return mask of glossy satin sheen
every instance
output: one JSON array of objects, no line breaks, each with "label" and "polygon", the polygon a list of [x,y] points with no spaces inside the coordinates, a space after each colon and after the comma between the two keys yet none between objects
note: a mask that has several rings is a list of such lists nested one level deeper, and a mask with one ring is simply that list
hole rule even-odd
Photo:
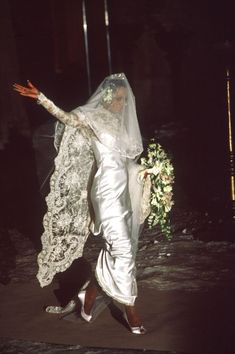
[{"label": "glossy satin sheen", "polygon": [[121,157],[118,153],[110,151],[95,138],[92,145],[96,160],[98,169],[93,181],[91,196],[95,214],[95,224],[94,233],[97,234],[101,232],[105,242],[105,248],[100,252],[97,263],[96,270],[97,279],[102,288],[107,294],[121,303],[129,305],[133,305],[137,295],[137,289],[135,275],[135,265],[133,251],[131,241],[131,207],[128,186],[128,175],[126,159]]}]

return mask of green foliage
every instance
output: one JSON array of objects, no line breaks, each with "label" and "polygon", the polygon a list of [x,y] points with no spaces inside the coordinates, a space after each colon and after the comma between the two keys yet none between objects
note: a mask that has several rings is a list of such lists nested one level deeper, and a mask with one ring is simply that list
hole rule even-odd
[{"label": "green foliage", "polygon": [[149,228],[153,228],[154,226],[159,225],[163,234],[164,234],[169,241],[172,237],[170,222],[169,217],[169,213],[172,208],[174,204],[173,197],[174,169],[170,159],[160,144],[156,143],[154,139],[151,139],[147,149],[147,157],[141,158],[141,165],[146,168],[146,172],[150,175],[151,181],[151,192],[150,203],[151,211],[149,215],[147,220]]}]

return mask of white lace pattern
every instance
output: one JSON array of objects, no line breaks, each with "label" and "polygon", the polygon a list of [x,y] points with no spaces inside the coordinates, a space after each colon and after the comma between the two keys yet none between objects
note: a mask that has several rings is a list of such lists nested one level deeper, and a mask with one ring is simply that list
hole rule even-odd
[{"label": "white lace pattern", "polygon": [[[89,234],[90,214],[89,212],[88,193],[94,159],[90,144],[90,139],[92,132],[87,128],[78,129],[79,124],[75,124],[74,116],[69,117],[69,113],[63,111],[56,107],[56,116],[60,115],[60,120],[71,125],[66,125],[59,149],[58,155],[55,159],[55,170],[50,180],[50,192],[46,199],[47,207],[47,211],[43,220],[44,232],[41,239],[42,243],[42,250],[38,256],[38,262],[39,270],[37,276],[41,286],[43,287],[51,283],[56,273],[65,271],[75,259],[82,256],[84,245]],[[50,101],[43,96],[43,106],[51,113],[52,106]]]}]

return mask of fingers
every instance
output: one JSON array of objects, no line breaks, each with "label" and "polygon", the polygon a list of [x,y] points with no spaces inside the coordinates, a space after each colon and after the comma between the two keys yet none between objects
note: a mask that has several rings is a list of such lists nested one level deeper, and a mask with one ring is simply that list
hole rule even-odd
[{"label": "fingers", "polygon": [[13,90],[18,92],[21,96],[26,96],[35,98],[36,97],[35,94],[33,94],[29,92],[28,92],[24,89],[23,89],[16,87],[13,86]]},{"label": "fingers", "polygon": [[21,85],[16,83],[14,84],[13,85],[14,89],[20,90],[24,91],[23,90],[25,91],[28,90],[28,91],[30,90],[31,92],[32,89],[36,91],[37,90],[35,86],[28,80],[27,79],[27,83],[28,87],[24,86]]},{"label": "fingers", "polygon": [[24,93],[24,94],[28,92],[29,90],[28,88],[18,84],[14,84],[13,87],[14,90],[20,93]]},{"label": "fingers", "polygon": [[13,85],[13,89],[19,93],[20,95],[29,97],[33,98],[37,98],[37,97],[39,93],[38,89],[32,85],[32,84],[28,79],[27,81],[28,87],[26,87],[16,83],[14,84]]},{"label": "fingers", "polygon": [[30,88],[34,88],[35,90],[35,86],[29,81],[31,80],[27,80],[27,83]]},{"label": "fingers", "polygon": [[27,89],[27,88],[23,86],[16,83],[14,84],[13,85],[14,89],[19,90],[23,90]]},{"label": "fingers", "polygon": [[24,91],[25,90],[15,87],[13,87],[13,90],[17,91],[19,93],[23,93]]},{"label": "fingers", "polygon": [[27,88],[22,87],[24,86],[17,85],[13,85],[13,89],[21,94],[24,94],[22,93],[26,94],[27,92]]}]

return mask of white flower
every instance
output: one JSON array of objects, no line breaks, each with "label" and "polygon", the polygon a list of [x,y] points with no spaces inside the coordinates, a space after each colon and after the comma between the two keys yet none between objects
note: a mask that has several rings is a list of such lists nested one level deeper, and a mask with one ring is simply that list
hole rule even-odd
[{"label": "white flower", "polygon": [[147,171],[149,174],[158,175],[161,170],[161,163],[157,162],[156,162],[154,166],[151,168],[147,169]]},{"label": "white flower", "polygon": [[174,203],[172,199],[172,185],[174,182],[174,170],[170,160],[165,152],[162,147],[158,144],[154,143],[149,143],[147,151],[147,159],[145,156],[141,160],[141,166],[149,167],[140,172],[140,179],[145,177],[147,172],[150,176],[152,185],[150,202],[151,210],[150,214],[148,218],[148,224],[150,228],[158,224],[160,225],[162,231],[168,239],[170,236],[170,228],[168,214],[172,207]]},{"label": "white flower", "polygon": [[112,102],[113,96],[113,89],[111,87],[107,87],[104,91],[103,96],[103,101],[108,104],[110,104]]},{"label": "white flower", "polygon": [[172,186],[170,185],[165,186],[163,187],[163,191],[167,193],[172,191]]}]

